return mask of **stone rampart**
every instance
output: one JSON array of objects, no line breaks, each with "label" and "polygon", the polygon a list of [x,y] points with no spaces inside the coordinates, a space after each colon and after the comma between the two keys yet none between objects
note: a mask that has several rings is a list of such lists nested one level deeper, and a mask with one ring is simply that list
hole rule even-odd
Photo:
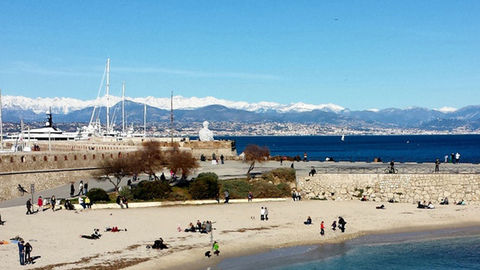
[{"label": "stone rampart", "polygon": [[364,194],[368,200],[386,202],[392,199],[397,202],[402,202],[415,203],[419,201],[431,201],[435,203],[440,202],[443,198],[447,197],[452,204],[455,201],[464,200],[468,203],[480,203],[480,174],[318,174],[313,177],[308,176],[298,179],[297,186],[306,197],[311,199],[332,200],[359,200]]},{"label": "stone rampart", "polygon": [[[11,175],[4,175],[0,176],[0,201],[1,201],[21,196],[17,188],[18,184],[22,185],[30,193],[30,185],[35,183],[35,190],[38,191],[54,188],[61,185],[80,180],[90,179],[95,170],[80,170],[78,171],[66,171],[56,172],[34,173]],[[26,198],[29,198],[29,194],[25,194]]]}]

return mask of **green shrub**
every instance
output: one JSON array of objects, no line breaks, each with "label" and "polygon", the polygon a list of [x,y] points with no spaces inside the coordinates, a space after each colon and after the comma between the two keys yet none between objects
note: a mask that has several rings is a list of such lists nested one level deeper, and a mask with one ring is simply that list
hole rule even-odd
[{"label": "green shrub", "polygon": [[191,199],[191,197],[187,189],[182,187],[178,187],[174,186],[176,187],[172,187],[172,192],[170,192],[168,198],[166,198],[170,201],[185,201]]},{"label": "green shrub", "polygon": [[141,181],[132,191],[134,199],[144,200],[161,199],[167,198],[171,191],[171,187],[166,183],[159,181]]},{"label": "green shrub", "polygon": [[295,170],[291,168],[278,168],[271,171],[262,174],[261,178],[265,181],[270,181],[275,182],[276,179],[279,180],[284,183],[293,183],[296,181],[296,177]]},{"label": "green shrub", "polygon": [[219,192],[218,176],[214,173],[202,173],[197,176],[197,178],[190,184],[189,191],[190,194],[193,199],[209,199],[216,198],[216,196]]},{"label": "green shrub", "polygon": [[132,200],[133,198],[133,194],[130,188],[131,187],[125,186],[124,186],[120,188],[119,192],[119,196],[123,196],[124,197],[128,200]]},{"label": "green shrub", "polygon": [[98,188],[91,188],[87,193],[87,195],[90,199],[91,203],[93,203],[101,201],[107,202],[111,200],[110,199],[109,196],[105,190]]},{"label": "green shrub", "polygon": [[252,184],[252,191],[254,198],[276,198],[290,196],[290,192],[289,191],[287,192],[286,188],[281,184],[276,186],[273,184],[262,181],[257,181]]},{"label": "green shrub", "polygon": [[250,183],[245,179],[235,179],[231,180],[222,180],[221,183],[221,191],[222,195],[225,190],[229,190],[230,198],[236,199],[241,198],[247,198],[248,192],[252,190],[252,187]]}]

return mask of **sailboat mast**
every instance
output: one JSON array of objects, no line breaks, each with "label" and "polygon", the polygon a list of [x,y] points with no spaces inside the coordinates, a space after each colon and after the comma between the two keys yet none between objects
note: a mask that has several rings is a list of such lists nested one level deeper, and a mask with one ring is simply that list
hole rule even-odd
[{"label": "sailboat mast", "polygon": [[3,128],[2,111],[2,105],[1,92],[1,88],[0,91],[0,150],[4,151],[3,150]]},{"label": "sailboat mast", "polygon": [[144,103],[144,137],[146,137],[146,103]]},{"label": "sailboat mast", "polygon": [[109,106],[110,108],[109,99],[110,81],[110,58],[107,58],[106,79],[106,103],[107,101],[106,108],[106,128],[107,134],[110,130],[109,113]]},{"label": "sailboat mast", "polygon": [[122,133],[125,134],[125,82],[123,82],[122,85]]},{"label": "sailboat mast", "polygon": [[170,129],[171,141],[173,147],[173,135],[174,123],[173,106],[173,91],[171,91],[171,107],[170,122],[171,122],[170,125],[171,125]]}]

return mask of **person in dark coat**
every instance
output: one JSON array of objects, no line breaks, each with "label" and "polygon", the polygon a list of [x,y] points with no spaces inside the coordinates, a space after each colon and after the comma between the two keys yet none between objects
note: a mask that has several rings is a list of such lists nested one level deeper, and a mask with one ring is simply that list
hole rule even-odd
[{"label": "person in dark coat", "polygon": [[26,203],[26,206],[27,210],[26,215],[31,214],[33,214],[32,210],[32,206],[31,199],[28,199]]},{"label": "person in dark coat", "polygon": [[344,217],[339,217],[338,224],[338,226],[342,233],[345,231],[345,226],[347,222],[342,218]]},{"label": "person in dark coat", "polygon": [[31,252],[33,249],[33,248],[29,242],[27,242],[24,247],[25,251],[25,254],[24,263],[29,264],[27,263],[32,263]]},{"label": "person in dark coat", "polygon": [[70,188],[70,197],[73,197],[75,192],[75,190],[73,182],[72,181]]}]

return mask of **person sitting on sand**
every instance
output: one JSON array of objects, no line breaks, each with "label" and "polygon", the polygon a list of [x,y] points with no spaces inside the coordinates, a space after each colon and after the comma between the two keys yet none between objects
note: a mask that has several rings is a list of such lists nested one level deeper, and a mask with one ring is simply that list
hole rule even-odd
[{"label": "person sitting on sand", "polygon": [[331,226],[333,231],[335,231],[337,226],[336,220],[334,220]]},{"label": "person sitting on sand", "polygon": [[425,205],[421,204],[421,203],[419,200],[418,203],[417,208],[421,209],[425,208]]},{"label": "person sitting on sand", "polygon": [[94,233],[90,235],[81,235],[81,238],[83,238],[95,240],[100,238],[101,236],[101,234],[99,234],[99,229],[94,229]]},{"label": "person sitting on sand", "polygon": [[75,210],[74,206],[73,205],[70,200],[66,199],[64,205],[66,210]]},{"label": "person sitting on sand", "polygon": [[456,204],[457,205],[466,205],[465,201],[463,199]]},{"label": "person sitting on sand", "polygon": [[0,216],[0,225],[4,225],[6,221],[2,220],[1,215]]},{"label": "person sitting on sand", "polygon": [[187,228],[183,231],[188,232],[195,232],[196,230],[194,225],[192,224],[194,223],[190,223],[188,227],[190,228]]},{"label": "person sitting on sand", "polygon": [[[158,249],[162,250],[164,249],[168,249],[167,245],[164,243],[162,238],[158,239],[160,240],[155,240],[153,245],[150,247],[153,249]],[[147,248],[149,247],[148,245]]]},{"label": "person sitting on sand", "polygon": [[196,225],[195,229],[199,231],[201,231],[202,227],[202,224],[198,219]]},{"label": "person sitting on sand", "polygon": [[429,202],[427,206],[428,209],[434,209],[435,208],[433,204],[431,203],[433,202]]},{"label": "person sitting on sand", "polygon": [[311,225],[312,224],[312,220],[310,216],[308,216],[306,221],[304,221],[304,224],[307,225]]},{"label": "person sitting on sand", "polygon": [[205,231],[208,233],[212,231],[212,225],[211,221],[206,221],[205,226]]},{"label": "person sitting on sand", "polygon": [[376,206],[376,209],[385,209],[385,206],[383,204],[380,206]]},{"label": "person sitting on sand", "polygon": [[448,198],[446,197],[443,199],[442,200],[440,204],[443,205],[448,205],[449,203]]},{"label": "person sitting on sand", "polygon": [[367,199],[365,195],[363,195],[363,198],[362,196],[361,201],[367,201]]}]

